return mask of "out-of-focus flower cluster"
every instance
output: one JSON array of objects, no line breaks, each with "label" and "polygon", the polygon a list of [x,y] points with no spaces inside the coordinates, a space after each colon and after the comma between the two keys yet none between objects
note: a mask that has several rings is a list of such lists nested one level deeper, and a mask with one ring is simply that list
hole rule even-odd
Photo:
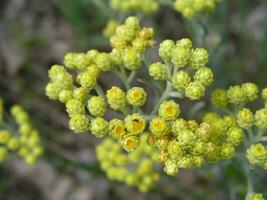
[{"label": "out-of-focus flower cluster", "polygon": [[201,14],[199,13],[211,12],[215,9],[216,5],[222,0],[176,0],[174,4],[175,10],[176,10],[182,14],[183,16],[187,18],[191,18],[195,16]]},{"label": "out-of-focus flower cluster", "polygon": [[171,1],[167,2],[160,1],[154,0],[110,0],[110,5],[113,10],[118,11],[125,13],[144,13],[144,14],[156,12],[159,8],[160,7],[160,3],[168,4],[173,6],[175,10],[182,14],[184,17],[189,19],[200,14],[214,11],[217,5],[222,0],[173,0],[173,4]]},{"label": "out-of-focus flower cluster", "polygon": [[16,154],[23,158],[27,164],[31,165],[35,163],[40,156],[41,156],[43,152],[43,148],[42,146],[39,132],[31,125],[29,116],[26,112],[21,106],[17,105],[12,106],[10,110],[11,115],[16,123],[18,124],[18,129],[12,126],[13,122],[10,122],[10,117],[5,117],[8,113],[4,113],[3,99],[0,99],[0,161],[3,161],[9,157],[11,157]]},{"label": "out-of-focus flower cluster", "polygon": [[157,11],[159,7],[157,0],[119,0],[110,0],[110,4],[111,6],[114,10],[119,11],[126,13],[140,12],[143,13],[149,13]]},{"label": "out-of-focus flower cluster", "polygon": [[265,200],[264,196],[262,195],[264,194],[258,193],[255,193],[251,194],[248,198],[248,200]]},{"label": "out-of-focus flower cluster", "polygon": [[120,145],[115,141],[109,138],[104,140],[101,144],[97,146],[96,150],[97,154],[97,157],[100,162],[101,167],[106,173],[109,179],[117,181],[123,182],[127,185],[137,187],[141,192],[146,192],[154,186],[159,178],[159,174],[155,169],[155,163],[152,158],[153,156],[154,148],[146,144],[147,135],[142,135],[140,141],[140,145],[135,151],[128,153],[123,152]]}]

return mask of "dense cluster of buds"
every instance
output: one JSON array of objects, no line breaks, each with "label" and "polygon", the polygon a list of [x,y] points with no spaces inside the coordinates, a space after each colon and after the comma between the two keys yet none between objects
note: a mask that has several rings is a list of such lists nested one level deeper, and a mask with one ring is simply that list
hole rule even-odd
[{"label": "dense cluster of buds", "polygon": [[[205,94],[206,89],[214,82],[214,76],[211,68],[207,67],[209,56],[207,50],[200,48],[194,48],[190,39],[186,38],[177,41],[165,40],[160,43],[158,53],[161,60],[150,64],[146,60],[143,52],[154,45],[153,34],[153,29],[141,27],[137,18],[129,16],[122,25],[117,24],[110,29],[113,34],[106,34],[110,39],[112,50],[108,53],[91,50],[86,53],[69,53],[65,56],[64,65],[53,65],[49,71],[50,82],[46,87],[46,94],[51,99],[58,100],[65,104],[67,112],[70,118],[69,127],[76,133],[90,132],[97,137],[106,137],[103,143],[97,147],[97,155],[103,169],[111,179],[124,182],[130,185],[138,187],[141,191],[146,191],[152,187],[158,178],[153,166],[156,161],[163,164],[164,171],[169,175],[175,175],[180,168],[198,168],[203,166],[207,163],[215,163],[222,160],[229,160],[234,156],[238,146],[243,143],[247,149],[252,143],[260,139],[267,127],[266,108],[258,109],[254,115],[249,109],[244,107],[247,102],[251,102],[258,98],[259,88],[254,83],[245,83],[240,86],[232,86],[228,90],[216,89],[211,96],[211,102],[220,112],[209,112],[204,115],[202,121],[198,122],[192,119],[186,119],[180,109],[179,98],[187,98],[194,102],[202,98]],[[266,149],[258,145],[252,145],[247,151],[247,157],[250,163],[262,166],[266,166]],[[149,85],[155,82],[155,93],[161,92],[159,96],[155,95],[152,99],[143,87],[133,85],[133,80],[138,80],[138,74],[140,70],[147,73],[148,80],[140,80]],[[113,72],[122,80],[123,86],[118,84],[107,88],[100,86],[98,79],[106,71]],[[146,114],[142,106],[148,101],[153,104],[153,109]],[[256,136],[248,136],[247,132],[251,131],[253,127],[261,132]],[[111,111],[117,111],[117,117],[107,120],[107,114]],[[266,103],[267,91],[265,88],[262,92],[262,97]],[[78,74],[69,73],[67,69],[72,70]],[[255,138],[250,141],[248,137]],[[132,165],[137,166],[133,170]]]},{"label": "dense cluster of buds", "polygon": [[109,138],[105,139],[101,144],[97,146],[96,150],[97,154],[97,157],[100,162],[101,167],[106,173],[109,179],[126,183],[127,185],[137,187],[140,191],[145,192],[152,188],[155,184],[159,178],[159,175],[155,168],[155,161],[153,160],[153,156],[154,148],[146,144],[147,137],[146,133],[140,137],[140,144],[137,150],[127,154],[123,152],[119,144],[113,140]]},{"label": "dense cluster of buds", "polygon": [[26,112],[21,106],[17,105],[12,106],[10,110],[12,116],[14,120],[18,125],[17,129],[10,124],[13,124],[7,120],[11,119],[5,115],[4,110],[3,101],[4,100],[0,99],[0,161],[2,161],[14,154],[16,154],[23,158],[27,164],[31,165],[35,163],[40,156],[41,156],[43,152],[43,148],[41,144],[39,132],[31,125],[29,116]]},{"label": "dense cluster of buds", "polygon": [[[246,140],[247,145],[254,143],[247,149],[246,156],[249,162],[253,165],[257,165],[261,166],[267,170],[267,151],[266,147],[262,144],[257,142],[265,141],[263,135],[267,129],[267,110],[266,106],[267,94],[267,88],[263,89],[261,93],[261,98],[265,103],[265,107],[258,109],[254,112],[245,105],[250,102],[254,102],[258,98],[260,91],[256,85],[252,83],[245,83],[240,86],[239,85],[231,86],[227,91],[222,89],[218,89],[214,91],[211,97],[211,101],[214,106],[223,110],[224,111],[232,113],[238,126],[244,130],[247,134],[244,135]],[[234,108],[234,112],[230,111],[233,106]]]}]

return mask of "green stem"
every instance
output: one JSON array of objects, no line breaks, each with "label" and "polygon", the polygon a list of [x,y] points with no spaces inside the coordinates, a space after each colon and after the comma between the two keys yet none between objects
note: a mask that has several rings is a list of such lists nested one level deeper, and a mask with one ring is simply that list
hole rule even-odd
[{"label": "green stem", "polygon": [[168,98],[172,90],[172,87],[170,82],[168,81],[166,85],[165,91],[164,92],[159,100],[155,106],[151,113],[151,115],[155,115],[156,114],[161,103]]},{"label": "green stem", "polygon": [[120,110],[123,114],[125,116],[129,115],[129,111],[126,107],[126,106],[120,109]]},{"label": "green stem", "polygon": [[95,89],[97,93],[101,98],[105,99],[105,94],[102,88],[98,83],[95,87]]},{"label": "green stem", "polygon": [[137,71],[134,70],[133,72],[132,70],[128,78],[127,79],[127,84],[130,85],[134,78],[137,72]]},{"label": "green stem", "polygon": [[246,170],[247,184],[247,193],[245,199],[246,200],[248,200],[250,196],[253,192],[253,186],[252,179],[249,167],[247,166],[246,165]]}]

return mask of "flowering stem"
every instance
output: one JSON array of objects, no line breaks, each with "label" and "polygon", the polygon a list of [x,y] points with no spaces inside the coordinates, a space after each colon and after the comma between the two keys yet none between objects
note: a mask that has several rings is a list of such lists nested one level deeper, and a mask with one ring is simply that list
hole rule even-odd
[{"label": "flowering stem", "polygon": [[119,71],[115,71],[115,72],[119,77],[122,81],[127,91],[128,90],[130,89],[129,81],[128,83],[127,75],[125,69],[121,66]]},{"label": "flowering stem", "polygon": [[247,193],[245,199],[246,200],[248,200],[250,196],[253,192],[253,186],[252,179],[249,167],[247,166],[246,165],[246,170],[247,184]]},{"label": "flowering stem", "polygon": [[135,70],[131,71],[131,72],[128,78],[127,79],[127,84],[129,84],[130,85],[134,78],[136,74],[136,70]]},{"label": "flowering stem", "polygon": [[163,93],[161,98],[159,100],[154,108],[151,113],[151,115],[155,115],[156,114],[161,103],[168,98],[172,90],[172,87],[170,82],[168,81],[166,85],[166,87],[164,93]]},{"label": "flowering stem", "polygon": [[102,97],[104,100],[105,98],[105,94],[102,88],[98,83],[95,87],[95,89],[98,95]]}]

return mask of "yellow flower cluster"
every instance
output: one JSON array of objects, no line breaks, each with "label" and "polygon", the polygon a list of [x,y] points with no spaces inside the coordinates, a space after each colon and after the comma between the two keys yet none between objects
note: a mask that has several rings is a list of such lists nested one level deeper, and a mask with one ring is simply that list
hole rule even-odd
[{"label": "yellow flower cluster", "polygon": [[242,129],[238,128],[235,119],[230,116],[221,117],[215,113],[207,113],[204,118],[202,123],[200,124],[193,120],[189,120],[187,121],[181,118],[176,119],[173,121],[168,121],[163,118],[157,118],[151,121],[150,127],[151,133],[148,138],[148,143],[159,150],[158,157],[159,161],[165,165],[164,171],[169,175],[176,175],[180,167],[184,169],[202,167],[207,162],[214,163],[223,160],[229,159],[233,157],[235,152],[235,148],[242,142],[243,136]]},{"label": "yellow flower cluster", "polygon": [[5,120],[0,121],[0,161],[4,160],[10,155],[14,153],[18,155],[24,159],[27,164],[32,165],[36,163],[37,159],[41,156],[43,152],[43,148],[41,144],[40,135],[38,131],[32,127],[30,122],[29,117],[25,110],[19,105],[14,105],[11,109],[11,114],[15,122],[19,125],[17,131],[14,130],[14,127],[11,128],[9,124],[7,124]]},{"label": "yellow flower cluster", "polygon": [[105,172],[109,179],[116,181],[124,182],[126,184],[133,187],[137,187],[140,191],[145,192],[154,187],[156,183],[159,178],[159,174],[157,172],[155,168],[155,163],[152,158],[153,153],[154,149],[146,144],[147,137],[144,133],[141,138],[139,147],[133,152],[127,154],[121,150],[120,144],[111,139],[105,139],[96,149],[97,157],[100,163],[101,167]]},{"label": "yellow flower cluster", "polygon": [[[262,134],[245,134],[253,128],[265,132],[267,128],[267,108],[258,109],[254,114],[250,109],[243,107],[246,103],[254,101],[258,97],[259,89],[254,83],[247,83],[230,87],[228,90],[218,89],[213,92],[211,96],[212,104],[228,114],[206,113],[202,121],[188,120],[183,117],[178,99],[187,97],[191,100],[198,100],[204,96],[206,90],[214,81],[212,69],[207,67],[209,55],[206,49],[200,48],[193,48],[192,40],[185,38],[177,41],[165,40],[159,45],[159,54],[161,61],[148,65],[143,52],[154,45],[153,34],[153,28],[142,28],[136,17],[128,17],[123,24],[112,26],[108,35],[112,49],[109,53],[91,50],[86,53],[68,53],[63,61],[65,66],[57,65],[52,66],[49,72],[50,83],[46,86],[46,93],[49,98],[57,100],[65,104],[67,112],[70,118],[69,127],[76,133],[90,132],[97,137],[110,136],[102,144],[97,147],[97,155],[103,169],[111,179],[124,182],[130,185],[138,187],[141,191],[146,191],[153,186],[158,177],[154,171],[154,162],[159,160],[164,166],[164,171],[169,175],[176,175],[179,169],[197,168],[203,166],[207,163],[214,163],[231,159],[242,142],[247,145],[250,137],[254,141],[261,139]],[[115,84],[108,88],[102,87],[98,82],[99,77],[108,71],[116,73],[122,84]],[[149,96],[144,88],[132,85],[139,81],[153,87],[155,94],[153,109],[145,114],[147,110],[143,108]],[[253,147],[247,152],[247,158],[252,164],[257,161],[258,151],[263,148]],[[263,89],[262,94],[263,99],[267,102],[267,90]],[[66,68],[73,70],[78,73],[69,73]],[[235,107],[234,113],[227,108]],[[116,117],[112,114],[116,111]],[[149,129],[149,135],[145,134]],[[153,154],[153,161],[150,159]],[[151,76],[154,80],[149,79]]]},{"label": "yellow flower cluster", "polygon": [[[107,71],[113,71],[122,79],[126,86],[131,85],[131,78],[142,65],[141,53],[154,44],[153,37],[153,29],[141,27],[136,17],[130,17],[125,20],[125,23],[117,27],[110,39],[111,44],[113,48],[110,53],[99,52],[95,50],[91,50],[86,53],[69,53],[65,56],[64,65],[54,65],[50,68],[49,73],[50,81],[46,87],[46,95],[51,99],[58,100],[65,104],[67,112],[70,118],[69,122],[69,126],[75,133],[90,132],[97,137],[102,137],[108,134],[115,139],[118,140],[126,151],[132,151],[138,147],[140,138],[146,127],[146,122],[144,118],[141,114],[133,112],[129,112],[130,107],[137,109],[145,104],[147,99],[147,95],[144,89],[140,87],[126,87],[127,91],[117,86],[113,86],[104,92],[103,88],[98,85],[97,81],[100,75]],[[125,119],[113,119],[109,122],[104,119],[107,109],[117,110],[124,115]],[[68,72],[67,68],[78,72],[75,78]]]},{"label": "yellow flower cluster", "polygon": [[121,11],[126,13],[137,12],[149,13],[157,11],[159,6],[157,0],[110,0],[110,4],[113,9],[116,10]]},{"label": "yellow flower cluster", "polygon": [[201,13],[210,12],[211,12],[215,9],[216,5],[222,0],[176,0],[174,5],[175,9],[176,10],[180,12],[183,16],[187,18],[191,18]]},{"label": "yellow flower cluster", "polygon": [[[232,112],[232,116],[235,120],[238,126],[244,130],[247,134],[244,135],[247,141],[255,142],[260,141],[263,134],[267,129],[267,108],[260,108],[254,112],[247,107],[245,107],[248,102],[253,102],[258,98],[260,90],[258,88],[256,84],[250,83],[245,83],[240,85],[231,86],[227,91],[222,89],[217,89],[212,93],[211,98],[211,102],[214,106],[223,110],[231,113],[230,106],[234,106],[236,112]],[[257,143],[259,144],[253,144],[247,149],[246,153],[246,157],[250,164],[255,165],[261,166],[267,170],[267,151],[263,144]],[[266,101],[266,89],[267,88],[263,89],[261,94],[263,101]]]}]

